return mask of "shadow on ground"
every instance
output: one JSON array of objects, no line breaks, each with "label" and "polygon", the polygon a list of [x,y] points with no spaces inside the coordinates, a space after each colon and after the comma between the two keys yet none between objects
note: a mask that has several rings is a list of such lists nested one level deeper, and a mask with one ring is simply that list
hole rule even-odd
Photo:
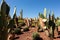
[{"label": "shadow on ground", "polygon": [[59,38],[60,38],[60,36],[56,37]]},{"label": "shadow on ground", "polygon": [[13,39],[18,39],[20,37],[16,37]]},{"label": "shadow on ground", "polygon": [[41,38],[35,38],[37,39],[33,39],[36,40],[44,40]]}]

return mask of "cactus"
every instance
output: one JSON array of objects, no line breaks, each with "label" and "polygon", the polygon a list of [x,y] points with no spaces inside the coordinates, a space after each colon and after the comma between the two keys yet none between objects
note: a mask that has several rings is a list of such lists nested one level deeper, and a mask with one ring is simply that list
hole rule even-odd
[{"label": "cactus", "polygon": [[44,18],[45,18],[43,14],[41,13],[39,13],[39,17]]},{"label": "cactus", "polygon": [[17,16],[16,15],[16,5],[14,8],[14,13],[13,18],[14,20]]},{"label": "cactus", "polygon": [[22,30],[26,31],[29,31],[29,27],[26,27]]},{"label": "cactus", "polygon": [[45,7],[44,10],[44,18],[47,18],[46,9]]},{"label": "cactus", "polygon": [[15,34],[21,34],[22,33],[20,28],[16,28],[14,31]]},{"label": "cactus", "polygon": [[54,16],[54,12],[52,10],[52,21],[54,22],[55,17]]},{"label": "cactus", "polygon": [[23,19],[23,13],[22,15],[23,11],[21,8],[20,15],[20,19]]},{"label": "cactus", "polygon": [[[8,31],[7,27],[8,29],[7,25],[8,25],[7,21],[7,17],[9,14],[10,8],[4,0],[3,1],[1,7],[1,22],[0,26],[1,26],[3,27],[0,29],[1,31],[1,39],[0,40],[7,40],[8,33],[6,32]],[[1,25],[1,24],[2,24],[3,25]]]},{"label": "cactus", "polygon": [[32,36],[33,40],[41,40],[38,38],[40,38],[39,34],[36,32],[34,32]]}]

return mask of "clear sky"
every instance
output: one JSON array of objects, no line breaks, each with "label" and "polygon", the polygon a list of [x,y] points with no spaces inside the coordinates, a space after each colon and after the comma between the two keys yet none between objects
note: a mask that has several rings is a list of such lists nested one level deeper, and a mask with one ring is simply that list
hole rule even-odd
[{"label": "clear sky", "polygon": [[[49,10],[54,11],[54,13],[56,17],[59,16],[60,16],[60,0],[4,0],[8,3],[6,4],[9,4],[10,8],[10,15],[13,16],[14,6],[16,6],[17,10],[16,14],[17,14],[18,17],[20,14],[20,10],[23,9],[23,17],[25,18],[26,17],[31,18],[38,17],[38,13],[40,12],[43,13],[45,7],[46,9],[47,7],[47,12]],[[0,0],[0,4],[1,2],[3,0]]]}]

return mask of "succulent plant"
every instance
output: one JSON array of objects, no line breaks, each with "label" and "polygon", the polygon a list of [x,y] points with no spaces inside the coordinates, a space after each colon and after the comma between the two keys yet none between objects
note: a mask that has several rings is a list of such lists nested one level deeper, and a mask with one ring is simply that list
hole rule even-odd
[{"label": "succulent plant", "polygon": [[21,34],[22,33],[20,28],[15,28],[14,32],[16,33],[14,34]]},{"label": "succulent plant", "polygon": [[36,32],[34,32],[32,36],[33,40],[38,40],[40,37],[38,33]]},{"label": "succulent plant", "polygon": [[22,30],[25,31],[29,31],[29,27],[26,27]]}]

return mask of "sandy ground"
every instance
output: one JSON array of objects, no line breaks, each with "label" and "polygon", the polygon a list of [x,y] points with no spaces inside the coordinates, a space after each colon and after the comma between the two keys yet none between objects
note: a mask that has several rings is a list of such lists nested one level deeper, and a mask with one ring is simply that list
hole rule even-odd
[{"label": "sandy ground", "polygon": [[[32,34],[33,32],[37,32],[37,27],[33,28],[30,28],[30,30],[26,32],[22,32],[24,33],[20,35],[17,35],[19,38],[15,40],[32,40]],[[52,40],[52,39],[51,39],[44,33],[46,32],[38,32],[40,36],[43,40]],[[53,39],[54,40],[60,40],[59,36],[56,30],[55,31],[55,39]],[[58,30],[60,31],[60,26]]]}]

